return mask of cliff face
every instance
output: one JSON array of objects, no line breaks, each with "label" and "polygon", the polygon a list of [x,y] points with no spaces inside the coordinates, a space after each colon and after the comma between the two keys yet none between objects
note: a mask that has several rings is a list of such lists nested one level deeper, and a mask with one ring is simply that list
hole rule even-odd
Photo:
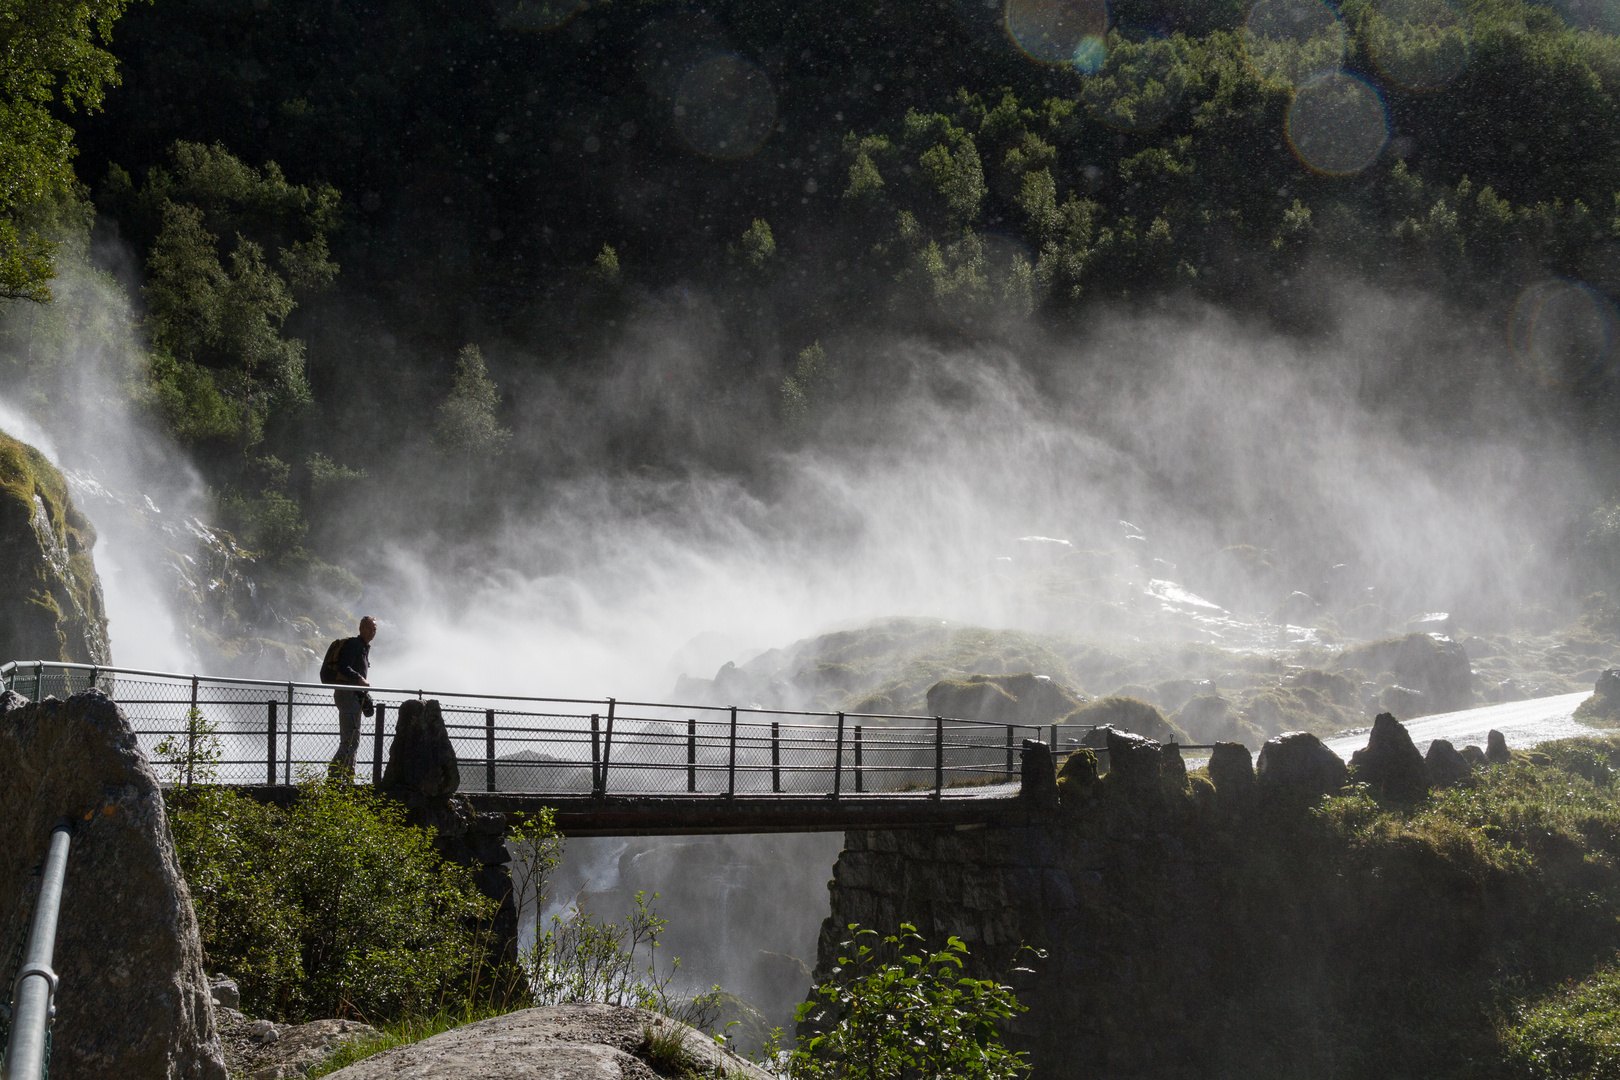
[{"label": "cliff face", "polygon": [[0,660],[53,660],[110,665],[111,661],[102,591],[91,554],[96,537],[94,529],[72,503],[64,476],[38,451],[0,431]]}]

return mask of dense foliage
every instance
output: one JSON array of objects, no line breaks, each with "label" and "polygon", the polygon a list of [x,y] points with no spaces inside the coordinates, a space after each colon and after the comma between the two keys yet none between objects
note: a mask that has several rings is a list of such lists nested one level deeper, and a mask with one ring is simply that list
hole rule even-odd
[{"label": "dense foliage", "polygon": [[467,869],[444,862],[434,850],[430,831],[406,826],[402,807],[359,787],[308,782],[288,809],[262,804],[226,788],[197,786],[177,793],[171,821],[179,857],[196,909],[209,966],[231,972],[241,986],[244,1011],[289,1022],[332,1016],[355,1016],[378,1022],[408,1015],[430,1015],[464,1000],[484,954],[477,926],[492,914],[493,905],[478,894]]},{"label": "dense foliage", "polygon": [[811,1000],[799,1008],[800,1021],[813,1017],[821,1032],[805,1039],[786,1056],[785,1073],[793,1080],[902,1080],[913,1077],[936,1077],[957,1080],[1018,1080],[1030,1071],[1024,1056],[1004,1047],[999,1025],[1024,1010],[1010,988],[993,979],[970,978],[963,970],[968,946],[952,935],[939,950],[930,950],[914,927],[903,923],[898,933],[885,936],[852,925],[831,980],[813,990]]}]

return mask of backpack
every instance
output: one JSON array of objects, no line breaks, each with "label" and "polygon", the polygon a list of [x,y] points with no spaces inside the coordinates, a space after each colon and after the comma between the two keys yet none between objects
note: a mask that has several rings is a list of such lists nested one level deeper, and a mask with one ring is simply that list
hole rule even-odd
[{"label": "backpack", "polygon": [[319,678],[321,683],[336,684],[341,682],[337,670],[337,662],[339,650],[346,639],[341,638],[331,641],[320,668]]}]

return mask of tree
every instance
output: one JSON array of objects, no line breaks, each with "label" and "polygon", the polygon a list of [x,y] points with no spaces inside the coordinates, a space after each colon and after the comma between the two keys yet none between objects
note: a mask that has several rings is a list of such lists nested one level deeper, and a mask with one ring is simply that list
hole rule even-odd
[{"label": "tree", "polygon": [[0,298],[49,302],[49,282],[54,276],[56,243],[48,236],[54,217],[49,208],[72,199],[74,179],[71,163],[75,153],[72,130],[54,110],[89,111],[100,106],[106,88],[119,82],[115,58],[100,45],[110,41],[112,28],[129,0],[0,0]]},{"label": "tree", "polygon": [[497,456],[503,451],[512,433],[498,424],[495,414],[500,398],[499,388],[488,376],[482,353],[477,345],[470,344],[463,347],[458,354],[457,367],[450,393],[439,409],[439,418],[435,428],[435,441],[444,452],[470,458]]},{"label": "tree", "polygon": [[151,373],[155,396],[170,430],[186,442],[231,441],[248,450],[263,440],[266,423],[275,415],[295,412],[310,403],[302,341],[282,335],[283,324],[303,296],[329,285],[339,269],[328,257],[327,234],[337,223],[340,196],[333,187],[292,185],[272,161],[261,170],[245,165],[222,147],[178,142],[170,150],[173,169],[153,168],[138,192],[128,174],[114,166],[101,197],[102,206],[127,224],[131,236],[146,250],[148,326],[155,352]]}]

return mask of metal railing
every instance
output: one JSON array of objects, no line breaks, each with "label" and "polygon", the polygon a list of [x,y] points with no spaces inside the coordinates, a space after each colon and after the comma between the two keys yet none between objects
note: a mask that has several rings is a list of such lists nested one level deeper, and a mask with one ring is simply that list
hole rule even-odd
[{"label": "metal railing", "polygon": [[[1091,727],[991,723],[957,718],[883,714],[825,713],[590,699],[541,698],[372,687],[375,716],[363,721],[359,776],[369,750],[371,782],[382,779],[391,722],[407,699],[437,698],[461,771],[461,790],[559,795],[900,795],[941,797],[1017,780],[1023,739],[1039,739],[1071,750]],[[34,700],[97,687],[120,704],[149,758],[165,738],[183,740],[203,727],[217,748],[212,780],[232,784],[290,784],[323,772],[338,748],[338,719],[332,685],[190,675],[42,661],[23,661],[0,666],[4,686]]]},{"label": "metal railing", "polygon": [[50,1052],[50,1026],[55,1013],[54,1000],[58,979],[52,967],[59,910],[71,840],[71,827],[61,823],[52,832],[31,927],[13,983],[9,1027],[0,1075],[5,1080],[40,1080],[46,1073]]}]

